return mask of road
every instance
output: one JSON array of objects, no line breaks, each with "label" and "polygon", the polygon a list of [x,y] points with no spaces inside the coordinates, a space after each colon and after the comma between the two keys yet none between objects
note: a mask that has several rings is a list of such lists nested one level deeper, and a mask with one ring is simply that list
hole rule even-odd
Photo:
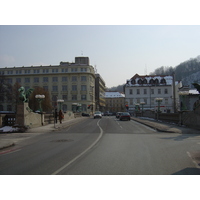
[{"label": "road", "polygon": [[31,175],[33,174],[42,175],[58,174],[63,175],[144,175],[193,174],[200,174],[200,166],[197,164],[200,163],[200,135],[195,134],[185,135],[170,133],[163,133],[159,132],[133,121],[120,121],[113,117],[107,117],[105,116],[101,119],[84,118],[85,120],[67,128],[56,132],[46,133],[24,141],[18,145],[11,148],[5,153],[0,153],[0,174],[15,174],[20,175],[24,174]]}]

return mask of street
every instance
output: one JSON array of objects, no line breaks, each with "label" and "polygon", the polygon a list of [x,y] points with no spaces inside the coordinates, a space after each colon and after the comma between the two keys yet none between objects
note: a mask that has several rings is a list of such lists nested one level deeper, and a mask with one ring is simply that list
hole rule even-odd
[{"label": "street", "polygon": [[129,121],[120,121],[113,116],[105,116],[101,119],[86,118],[82,121],[65,129],[53,132],[46,133],[27,140],[11,148],[5,153],[0,152],[0,174],[13,175],[49,175],[53,174],[66,175],[168,175],[172,174],[177,175],[195,174],[200,174],[200,167],[198,163],[200,163],[200,135],[194,134],[182,134],[158,132],[133,120]]}]

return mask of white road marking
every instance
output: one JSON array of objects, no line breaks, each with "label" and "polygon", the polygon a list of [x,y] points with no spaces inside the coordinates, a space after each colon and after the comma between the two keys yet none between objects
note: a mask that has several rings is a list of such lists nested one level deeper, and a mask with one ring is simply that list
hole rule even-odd
[{"label": "white road marking", "polygon": [[92,143],[92,145],[91,145],[85,150],[80,154],[73,159],[69,162],[64,165],[56,171],[53,173],[51,174],[54,175],[55,175],[59,173],[67,167],[74,162],[83,155],[95,145],[96,145],[99,140],[100,140],[103,135],[103,129],[100,127],[99,122],[101,119],[97,122],[97,126],[99,127],[100,131],[99,138],[98,136],[97,140]]}]

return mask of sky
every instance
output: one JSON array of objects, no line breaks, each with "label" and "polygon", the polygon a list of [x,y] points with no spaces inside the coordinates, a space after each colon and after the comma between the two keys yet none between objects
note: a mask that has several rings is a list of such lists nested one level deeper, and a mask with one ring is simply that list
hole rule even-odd
[{"label": "sky", "polygon": [[[144,75],[149,73],[162,66],[170,66],[174,67],[185,61],[200,55],[200,27],[195,19],[199,7],[192,3],[196,2],[191,0],[192,12],[187,5],[183,1],[180,8],[180,1],[165,1],[168,3],[160,5],[159,1],[153,0],[150,5],[148,1],[141,0],[138,6],[140,10],[125,4],[123,6],[116,2],[113,10],[113,4],[107,3],[105,9],[103,5],[104,1],[95,8],[84,7],[82,1],[75,1],[66,8],[61,4],[55,7],[50,3],[47,12],[44,12],[46,4],[37,7],[37,3],[31,4],[32,12],[26,9],[17,10],[13,8],[18,5],[13,0],[13,6],[9,7],[10,13],[14,13],[14,17],[9,17],[8,13],[2,9],[0,16],[6,16],[6,20],[0,20],[0,67],[13,67],[45,65],[58,65],[61,61],[68,62],[74,62],[76,56],[87,56],[90,60],[90,65],[94,66],[105,82],[107,87],[111,87],[123,84],[135,74]],[[152,3],[157,3],[156,10],[150,9]],[[190,22],[189,17],[194,16]],[[91,4],[93,1],[85,1]],[[7,8],[10,2],[6,3]],[[125,0],[127,4],[131,2]],[[121,8],[126,7],[125,11]],[[123,16],[126,16],[122,22]],[[42,7],[44,9],[41,14]],[[55,18],[58,14],[59,18]],[[174,16],[178,16],[178,20]],[[77,10],[79,14],[75,13]]]}]

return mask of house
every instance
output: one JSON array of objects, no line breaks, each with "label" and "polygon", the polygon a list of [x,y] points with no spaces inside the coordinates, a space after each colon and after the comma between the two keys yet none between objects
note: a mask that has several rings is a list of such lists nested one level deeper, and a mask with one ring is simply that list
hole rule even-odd
[{"label": "house", "polygon": [[181,82],[172,82],[174,81],[173,76],[165,75],[141,75],[135,74],[131,79],[127,80],[127,81],[124,87],[125,93],[125,102],[128,108],[129,108],[129,112],[134,112],[142,107],[143,107],[144,110],[152,110],[156,111],[159,109],[163,112],[173,112],[177,109],[178,97],[178,88],[183,85],[182,84]]}]

